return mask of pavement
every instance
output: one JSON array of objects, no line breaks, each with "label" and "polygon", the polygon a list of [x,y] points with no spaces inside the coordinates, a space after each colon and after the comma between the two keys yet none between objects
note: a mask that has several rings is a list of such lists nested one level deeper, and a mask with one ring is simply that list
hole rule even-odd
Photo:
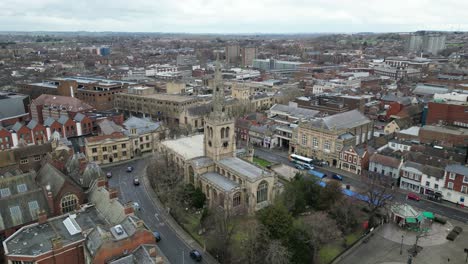
[{"label": "pavement", "polygon": [[[113,176],[109,180],[109,187],[116,188],[119,192],[119,198],[122,203],[133,202],[137,202],[141,209],[134,213],[144,221],[148,228],[161,234],[161,241],[157,243],[162,252],[172,264],[198,263],[190,258],[189,253],[192,249],[196,249],[203,253],[203,261],[200,263],[218,263],[213,257],[203,250],[201,246],[186,232],[180,226],[166,211],[149,184],[146,174],[146,170],[148,159],[146,156],[141,158],[117,164],[113,166],[102,166],[105,172],[111,171]],[[139,178],[141,184],[136,187],[133,183],[133,178]],[[133,166],[134,170],[130,173],[126,172],[127,166]]]},{"label": "pavement", "polygon": [[[401,203],[406,203],[423,211],[429,211],[442,216],[460,221],[464,223],[468,223],[468,207],[461,208],[447,201],[437,202],[425,199],[423,196],[419,196],[422,198],[419,202],[411,200],[407,200],[406,197],[408,191],[398,188],[396,188],[393,201]],[[282,163],[291,166],[295,165],[289,161],[287,151],[275,149],[269,149],[255,148],[254,155],[266,160],[277,163]],[[336,173],[344,176],[343,184],[349,184],[351,188],[364,189],[366,184],[361,181],[361,176],[332,167],[316,167],[316,170],[329,174]]]},{"label": "pavement", "polygon": [[[343,264],[352,264],[356,263],[365,264],[376,264],[407,263],[410,256],[410,252],[416,241],[416,233],[400,229],[395,223],[387,223],[381,228],[377,230],[367,243],[363,243],[351,250],[347,254],[342,260],[336,263]],[[442,226],[436,223],[433,224],[433,228],[427,236],[418,239],[418,246],[421,250],[416,257],[412,257],[412,264],[440,264],[465,263],[466,254],[463,252],[468,242],[468,237],[465,231],[461,234],[453,242],[445,239],[445,235],[453,226],[459,225],[465,230],[468,226],[455,220],[453,223],[448,222],[446,225]]]}]

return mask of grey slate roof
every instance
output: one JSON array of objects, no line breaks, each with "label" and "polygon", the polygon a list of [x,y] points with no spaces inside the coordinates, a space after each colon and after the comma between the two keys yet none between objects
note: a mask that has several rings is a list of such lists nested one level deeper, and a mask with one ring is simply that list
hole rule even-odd
[{"label": "grey slate roof", "polygon": [[393,94],[386,94],[388,95],[384,95],[381,99],[383,101],[393,102],[397,102],[403,105],[410,105],[411,103],[411,98],[409,97],[403,97],[397,96]]},{"label": "grey slate roof", "polygon": [[74,118],[74,120],[80,122],[86,117],[85,115],[81,113],[77,113]]},{"label": "grey slate roof", "polygon": [[59,123],[63,125],[67,122],[69,118],[67,117],[69,116],[62,115],[58,120]]},{"label": "grey slate roof", "polygon": [[433,95],[437,93],[448,93],[449,91],[449,89],[444,86],[432,85],[420,84],[419,83],[413,91],[413,94],[422,95]]},{"label": "grey slate roof", "polygon": [[353,110],[333,115],[311,121],[311,125],[320,129],[322,126],[327,129],[341,129],[357,127],[367,123],[372,122],[358,110]]},{"label": "grey slate roof", "polygon": [[458,164],[451,164],[446,166],[445,170],[449,172],[453,172],[457,174],[462,174],[460,175],[468,176],[468,167]]},{"label": "grey slate roof", "polygon": [[98,125],[101,131],[104,135],[108,135],[112,134],[116,132],[120,132],[124,129],[122,127],[118,125],[114,122],[107,119],[105,119],[98,123]]},{"label": "grey slate roof", "polygon": [[263,173],[265,175],[269,175],[270,174],[266,171],[248,162],[236,157],[231,157],[233,158],[228,158],[217,161],[219,162],[217,163],[237,173],[238,175],[246,177],[249,181],[255,181],[261,178]]},{"label": "grey slate roof", "polygon": [[156,130],[161,126],[161,122],[154,122],[150,120],[136,117],[132,116],[123,123],[123,124],[126,129],[123,133],[128,136],[131,134],[129,129],[136,128],[136,133],[139,135],[146,134],[152,132]]},{"label": "grey slate roof", "polygon": [[50,185],[52,194],[56,196],[59,192],[65,182],[65,176],[51,164],[47,162],[42,167],[38,172],[37,181],[41,186],[45,186]]},{"label": "grey slate roof", "polygon": [[228,192],[234,189],[239,186],[239,184],[215,172],[207,172],[209,173],[202,174],[201,177],[207,181],[218,187],[223,190]]},{"label": "grey slate roof", "polygon": [[423,172],[424,166],[418,163],[417,163],[410,161],[408,161],[404,163],[405,168],[406,167],[410,167],[418,170],[422,172]]},{"label": "grey slate roof", "polygon": [[37,121],[33,119],[33,120],[30,121],[27,126],[30,130],[31,129],[35,128],[38,124],[38,123]]},{"label": "grey slate roof", "polygon": [[194,167],[195,168],[199,168],[206,167],[212,165],[214,165],[214,161],[211,158],[207,157],[198,157],[200,158],[195,158],[191,160],[191,162]]},{"label": "grey slate roof", "polygon": [[16,122],[11,129],[16,132],[20,130],[23,126],[23,124],[19,122]]},{"label": "grey slate roof", "polygon": [[51,126],[55,121],[55,119],[51,117],[48,117],[44,122],[44,126]]},{"label": "grey slate roof", "polygon": [[297,107],[292,107],[288,105],[278,104],[276,104],[270,108],[270,111],[283,112],[284,114],[292,116],[298,118],[311,118],[317,115],[320,111]]},{"label": "grey slate roof", "polygon": [[6,99],[1,98],[0,105],[0,120],[11,117],[18,116],[26,114],[26,113],[23,101],[26,96],[20,97],[21,96],[17,96],[13,97],[5,98]]}]

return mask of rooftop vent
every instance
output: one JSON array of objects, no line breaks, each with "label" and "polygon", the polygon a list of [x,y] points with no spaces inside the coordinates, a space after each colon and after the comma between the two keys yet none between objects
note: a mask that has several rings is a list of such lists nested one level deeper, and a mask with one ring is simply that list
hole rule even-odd
[{"label": "rooftop vent", "polygon": [[82,230],[81,229],[77,222],[76,222],[74,218],[70,217],[67,217],[63,222],[63,223],[65,226],[70,235],[74,235],[80,233],[81,233]]}]

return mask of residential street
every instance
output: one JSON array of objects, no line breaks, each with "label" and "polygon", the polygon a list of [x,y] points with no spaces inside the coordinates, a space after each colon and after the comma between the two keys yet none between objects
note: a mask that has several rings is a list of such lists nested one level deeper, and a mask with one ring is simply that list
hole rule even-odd
[{"label": "residential street", "polygon": [[[119,190],[119,198],[122,203],[130,202],[136,202],[140,205],[141,210],[135,212],[137,216],[141,218],[151,230],[160,232],[162,239],[157,244],[170,262],[175,264],[182,263],[197,263],[189,257],[190,250],[196,248],[203,252],[197,246],[195,241],[190,238],[186,241],[180,237],[178,233],[168,224],[165,212],[151,199],[151,195],[148,191],[144,181],[143,176],[146,172],[146,165],[147,159],[141,159],[113,167],[103,168],[104,172],[111,171],[113,176],[109,181],[109,187],[115,188]],[[138,187],[132,183],[135,177],[139,178],[141,183]],[[134,171],[130,173],[126,172],[127,166],[134,166]],[[202,263],[211,263],[204,258]]]},{"label": "residential street", "polygon": [[[466,223],[468,223],[468,209],[457,209],[455,208],[447,202],[443,201],[442,204],[423,199],[419,202],[411,200],[406,200],[406,191],[401,189],[396,189],[394,201],[399,202],[405,202],[421,210],[434,212],[434,213]],[[281,163],[293,166],[293,163],[288,160],[287,152],[283,151],[262,149],[258,148],[255,148],[255,155],[263,159],[273,162]],[[349,184],[353,187],[359,189],[364,189],[364,183],[360,181],[359,176],[340,171],[339,174],[344,176],[343,183],[345,184]],[[317,167],[316,170],[327,173],[329,175],[336,173],[339,169],[326,167]]]}]

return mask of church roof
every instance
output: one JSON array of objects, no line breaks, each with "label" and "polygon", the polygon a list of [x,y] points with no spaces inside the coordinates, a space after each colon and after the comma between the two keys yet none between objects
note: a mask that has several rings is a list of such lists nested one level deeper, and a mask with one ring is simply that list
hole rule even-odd
[{"label": "church roof", "polygon": [[192,159],[198,157],[204,156],[204,151],[203,140],[204,134],[197,134],[197,135],[171,140],[167,140],[160,143],[164,145],[168,148],[182,156],[186,160]]},{"label": "church roof", "polygon": [[201,177],[207,181],[211,183],[225,191],[230,191],[234,189],[239,186],[239,184],[217,173],[213,172],[207,172],[209,173],[202,174]]},{"label": "church roof", "polygon": [[236,157],[231,157],[233,158],[228,158],[220,160],[217,162],[221,165],[228,168],[241,176],[245,176],[249,181],[255,181],[261,178],[263,173],[263,175],[268,175],[270,174],[266,171],[248,162]]}]

